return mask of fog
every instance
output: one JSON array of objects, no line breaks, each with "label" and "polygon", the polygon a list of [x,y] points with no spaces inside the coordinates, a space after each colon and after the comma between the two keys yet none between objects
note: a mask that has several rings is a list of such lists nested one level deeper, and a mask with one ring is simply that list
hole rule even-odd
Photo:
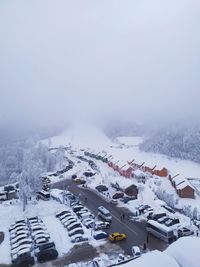
[{"label": "fog", "polygon": [[200,99],[200,2],[196,0],[139,0],[42,0],[22,1],[0,0],[0,126],[12,129],[19,127],[55,127],[66,125],[69,121],[84,120],[93,120],[97,121],[115,118],[144,122],[154,120],[187,120],[200,118],[199,100]]}]

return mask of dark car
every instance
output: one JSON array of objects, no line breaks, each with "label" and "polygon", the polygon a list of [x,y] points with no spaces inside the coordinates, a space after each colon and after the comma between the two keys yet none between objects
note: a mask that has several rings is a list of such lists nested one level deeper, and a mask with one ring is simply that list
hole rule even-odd
[{"label": "dark car", "polygon": [[54,249],[55,247],[55,243],[53,242],[47,242],[43,244],[37,246],[37,249],[35,249],[35,256],[39,256],[37,255],[42,251],[50,249]]},{"label": "dark car", "polygon": [[106,232],[100,231],[98,232],[96,232],[93,236],[95,240],[98,240],[107,238],[109,236]]},{"label": "dark car", "polygon": [[40,263],[56,259],[58,257],[58,253],[56,249],[54,248],[49,248],[51,249],[46,249],[39,252],[37,256],[38,263],[39,261]]},{"label": "dark car", "polygon": [[35,262],[34,257],[31,256],[31,253],[26,253],[19,255],[17,259],[12,261],[13,264],[11,265],[14,267],[29,267],[30,265],[34,265]]},{"label": "dark car", "polygon": [[98,185],[97,187],[96,185],[96,190],[99,192],[103,192],[108,190],[108,188],[104,185]]},{"label": "dark car", "polygon": [[95,175],[97,173],[93,173],[88,171],[89,172],[84,172],[83,175],[87,177],[91,177]]},{"label": "dark car", "polygon": [[72,174],[72,179],[76,179],[77,177],[78,176],[74,174],[73,176]]},{"label": "dark car", "polygon": [[117,192],[111,197],[114,199],[118,199],[123,197],[124,195],[124,193],[122,192]]},{"label": "dark car", "polygon": [[132,200],[135,200],[137,198],[135,197],[125,196],[121,198],[121,200],[123,203],[127,203]]}]

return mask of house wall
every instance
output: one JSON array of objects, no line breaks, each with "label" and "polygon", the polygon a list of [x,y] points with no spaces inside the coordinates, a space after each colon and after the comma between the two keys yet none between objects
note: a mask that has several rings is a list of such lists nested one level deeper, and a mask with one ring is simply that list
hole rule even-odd
[{"label": "house wall", "polygon": [[187,186],[181,190],[177,190],[179,191],[177,192],[180,197],[183,198],[193,198],[194,200],[195,196],[194,193],[195,193],[193,188],[189,187],[191,186]]}]

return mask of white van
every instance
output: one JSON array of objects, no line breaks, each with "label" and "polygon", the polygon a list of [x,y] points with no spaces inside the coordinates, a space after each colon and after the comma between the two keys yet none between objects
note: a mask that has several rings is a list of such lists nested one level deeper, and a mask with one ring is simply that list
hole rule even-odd
[{"label": "white van", "polygon": [[104,220],[108,222],[111,222],[112,221],[112,217],[110,213],[107,209],[102,206],[101,205],[98,209],[98,216],[102,218]]}]

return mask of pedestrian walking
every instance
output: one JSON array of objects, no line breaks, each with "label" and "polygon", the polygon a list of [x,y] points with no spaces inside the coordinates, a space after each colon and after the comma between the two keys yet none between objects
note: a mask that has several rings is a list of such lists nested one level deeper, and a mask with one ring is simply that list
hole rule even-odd
[{"label": "pedestrian walking", "polygon": [[147,233],[147,235],[146,240],[148,244],[149,241],[149,233]]},{"label": "pedestrian walking", "polygon": [[199,230],[196,231],[196,235],[198,238],[199,234]]},{"label": "pedestrian walking", "polygon": [[125,219],[125,214],[123,212],[122,217],[124,221]]},{"label": "pedestrian walking", "polygon": [[146,248],[147,246],[145,242],[143,244],[143,250],[146,251]]},{"label": "pedestrian walking", "polygon": [[120,217],[121,221],[123,221],[123,215],[122,213]]}]

